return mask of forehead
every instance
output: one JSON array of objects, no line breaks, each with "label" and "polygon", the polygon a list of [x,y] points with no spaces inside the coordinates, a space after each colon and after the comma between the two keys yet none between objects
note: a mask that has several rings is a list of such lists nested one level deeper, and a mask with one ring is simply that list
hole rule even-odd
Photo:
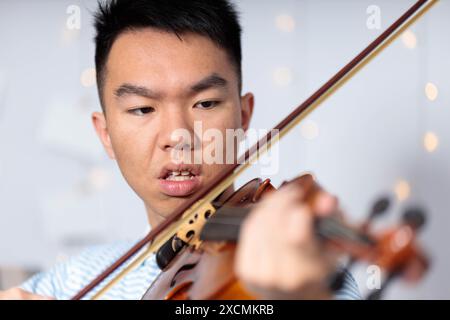
[{"label": "forehead", "polygon": [[185,85],[213,73],[217,73],[231,81],[237,81],[237,76],[225,50],[221,48],[208,38],[200,35],[189,33],[183,34],[180,38],[175,34],[148,28],[139,30],[125,32],[118,37],[111,48],[106,67],[106,78],[105,84],[119,82],[131,82],[149,86],[162,85]]}]

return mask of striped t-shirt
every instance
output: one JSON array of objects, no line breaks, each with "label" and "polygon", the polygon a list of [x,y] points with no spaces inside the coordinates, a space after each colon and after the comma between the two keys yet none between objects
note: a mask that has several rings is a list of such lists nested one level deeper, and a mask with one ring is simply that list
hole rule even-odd
[{"label": "striped t-shirt", "polygon": [[[122,255],[131,247],[132,243],[128,242],[119,242],[109,245],[93,246],[83,251],[78,255],[56,265],[48,271],[36,274],[20,286],[22,289],[32,293],[64,300],[71,298]],[[155,256],[153,255],[142,263],[109,290],[101,299],[126,300],[140,300],[148,288],[160,271],[156,263]],[[344,284],[340,290],[335,294],[335,299],[360,299],[359,291],[355,281],[349,272],[346,272]],[[97,292],[104,284],[126,266],[122,266],[111,275],[99,286],[91,292],[85,298],[87,299]]]}]

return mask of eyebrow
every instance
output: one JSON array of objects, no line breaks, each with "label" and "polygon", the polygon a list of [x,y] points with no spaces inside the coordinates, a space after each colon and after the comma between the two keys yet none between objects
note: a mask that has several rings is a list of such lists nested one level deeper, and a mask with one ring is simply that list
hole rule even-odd
[{"label": "eyebrow", "polygon": [[155,92],[148,88],[143,86],[133,85],[134,84],[125,83],[115,90],[115,96],[118,98],[122,97],[126,95],[135,95],[140,96],[151,99],[155,99],[155,100],[161,97],[161,93]]},{"label": "eyebrow", "polygon": [[214,73],[210,75],[201,80],[192,86],[191,85],[190,91],[193,93],[198,93],[205,90],[213,88],[222,88],[227,86],[228,84],[227,80],[215,73]]},{"label": "eyebrow", "polygon": [[[154,91],[147,87],[143,86],[136,85],[128,83],[124,83],[119,87],[115,90],[114,95],[118,98],[128,95],[135,95],[151,99],[157,100],[162,98],[163,94],[160,92]],[[204,78],[193,85],[189,89],[189,93],[192,94],[198,93],[212,88],[222,88],[227,87],[228,81],[222,77],[215,73],[212,74]]]}]

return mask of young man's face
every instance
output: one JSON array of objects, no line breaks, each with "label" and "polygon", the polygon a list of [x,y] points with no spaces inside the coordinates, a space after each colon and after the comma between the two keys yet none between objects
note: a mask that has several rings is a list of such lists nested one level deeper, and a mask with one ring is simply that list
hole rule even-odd
[{"label": "young man's face", "polygon": [[[218,163],[206,163],[187,165],[174,164],[174,149],[181,146],[192,154],[200,148],[207,149],[211,142],[194,133],[194,122],[201,123],[203,133],[209,129],[218,129],[226,138],[225,129],[248,128],[253,106],[253,97],[250,93],[241,98],[235,68],[224,50],[205,37],[192,34],[183,34],[181,40],[174,34],[149,28],[121,34],[114,43],[107,61],[103,93],[105,114],[94,113],[93,118],[95,127],[110,157],[116,159],[125,178],[129,184],[145,203],[151,224],[158,223],[184,201],[195,194],[201,187],[210,182],[217,173],[225,168],[226,164]],[[173,132],[180,129],[189,132],[192,139],[174,140]],[[229,139],[228,144],[223,140],[222,154],[235,151]],[[195,158],[189,157],[192,163]]]}]

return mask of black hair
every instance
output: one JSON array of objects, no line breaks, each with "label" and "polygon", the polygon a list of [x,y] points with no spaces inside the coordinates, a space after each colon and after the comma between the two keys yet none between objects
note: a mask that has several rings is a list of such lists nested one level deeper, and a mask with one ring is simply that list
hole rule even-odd
[{"label": "black hair", "polygon": [[225,50],[236,69],[240,90],[242,81],[241,62],[242,58],[241,49],[241,29],[236,10],[228,0],[112,0],[105,2],[99,1],[95,19],[96,36],[95,41],[96,46],[95,55],[95,62],[97,74],[97,85],[103,109],[102,95],[107,58],[114,42],[121,33],[128,31],[149,27],[176,34],[181,40],[181,35],[189,32],[207,37],[217,45]]}]

